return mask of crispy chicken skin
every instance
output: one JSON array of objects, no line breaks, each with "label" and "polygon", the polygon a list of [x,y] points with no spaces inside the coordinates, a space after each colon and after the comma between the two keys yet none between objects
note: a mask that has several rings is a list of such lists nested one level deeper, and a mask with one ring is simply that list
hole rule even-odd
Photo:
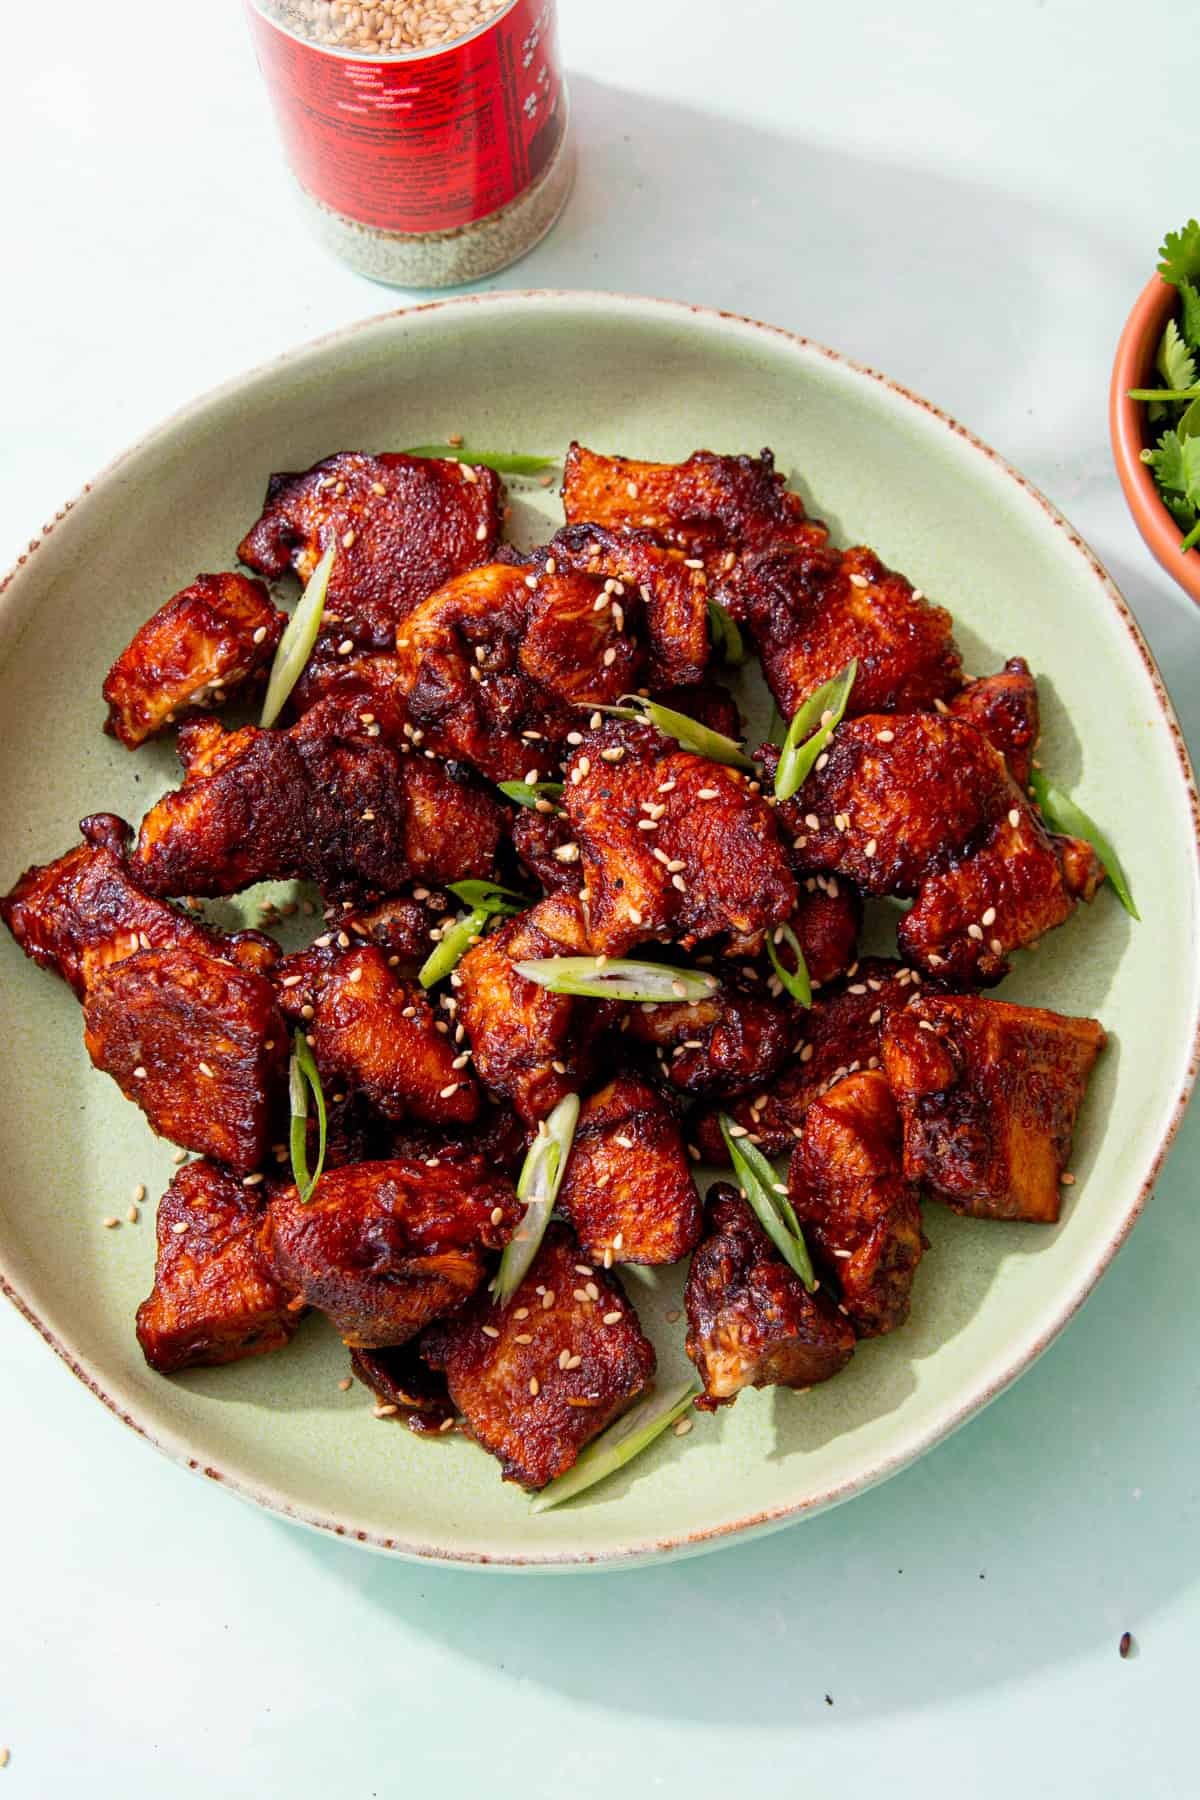
[{"label": "crispy chicken skin", "polygon": [[140,891],[130,880],[125,859],[131,828],[114,815],[93,815],[80,823],[85,842],[51,864],[28,868],[0,904],[0,916],[27,957],[60,975],[82,1000],[91,981],[110,965],[142,949],[178,946],[222,956],[246,968],[269,969],[280,954],[273,940],[253,930],[225,937],[196,923],[175,908]]},{"label": "crispy chicken skin", "polygon": [[430,1368],[420,1355],[415,1344],[411,1342],[401,1346],[352,1350],[350,1355],[351,1371],[374,1395],[378,1403],[398,1407],[410,1429],[422,1435],[440,1432],[455,1415],[444,1376]]},{"label": "crispy chicken skin", "polygon": [[1033,754],[1040,736],[1040,711],[1036,681],[1022,658],[1010,658],[1000,673],[973,681],[959,691],[948,704],[951,715],[972,724],[1001,752],[1017,785],[1025,790],[1031,774]]},{"label": "crispy chicken skin", "polygon": [[133,750],[191,708],[221,704],[228,690],[269,666],[286,622],[261,582],[234,573],[204,574],[165,603],[143,624],[110,668],[102,690],[109,709],[105,729]]},{"label": "crispy chicken skin", "polygon": [[400,967],[404,973],[413,972],[427,958],[435,941],[433,934],[443,923],[452,903],[447,893],[418,884],[409,893],[394,895],[381,901],[339,912],[330,933],[330,941],[345,949],[349,946],[343,939],[374,944],[385,953],[390,967]]},{"label": "crispy chicken skin", "polygon": [[871,550],[859,546],[842,552],[828,545],[797,549],[774,545],[742,560],[727,585],[728,605],[749,627],[770,688],[784,717],[789,720],[808,696],[857,656],[858,672],[848,705],[849,713],[909,711],[930,706],[954,693],[963,683],[949,612],[928,602],[902,575],[888,569]]},{"label": "crispy chicken skin", "polygon": [[832,1279],[840,1290],[844,1308],[859,1338],[881,1335],[903,1324],[909,1313],[912,1280],[925,1248],[916,1188],[903,1175],[900,1120],[887,1080],[880,1071],[848,1075],[809,1107],[789,1169],[789,1196],[822,1280]]},{"label": "crispy chicken skin", "polygon": [[598,1262],[629,1262],[650,1265],[675,1263],[692,1249],[699,1238],[703,1213],[676,1118],[654,1088],[637,1076],[621,1075],[589,1097],[583,1104],[557,1202],[578,1237],[584,1256]]},{"label": "crispy chicken skin", "polygon": [[187,1367],[224,1364],[285,1347],[296,1328],[302,1309],[280,1282],[260,1243],[262,1213],[253,1189],[246,1189],[235,1175],[209,1161],[197,1161],[181,1167],[159,1202],[157,1217],[157,1256],[153,1290],[136,1312],[136,1332],[148,1365],[159,1373],[170,1374]]},{"label": "crispy chicken skin", "polygon": [[339,625],[320,633],[302,673],[288,698],[289,718],[297,718],[327,699],[336,698],[353,705],[360,724],[367,726],[378,722],[381,736],[388,742],[399,741],[408,718],[399,678],[399,661],[394,651],[364,650],[343,635]]},{"label": "crispy chicken skin", "polygon": [[281,1008],[295,1022],[311,1007],[311,1020],[305,1024],[320,1074],[329,1091],[336,1087],[361,1092],[383,1119],[407,1119],[453,1127],[470,1123],[478,1116],[481,1101],[477,1084],[465,1068],[455,1066],[462,1056],[447,1034],[437,1031],[435,1014],[419,984],[403,980],[392,971],[382,949],[360,943],[342,951],[333,946],[284,959],[275,973]]},{"label": "crispy chicken skin", "polygon": [[1055,1223],[1060,1213],[1060,1180],[1068,1160],[1075,1121],[1093,1064],[1106,1040],[1099,1022],[972,996],[919,996],[905,1012],[889,1019],[883,1034],[883,1067],[899,1106],[904,1134],[904,1170],[910,1180],[922,1181],[957,1212],[977,1217]]},{"label": "crispy chicken skin", "polygon": [[731,1096],[769,1080],[787,1059],[795,1036],[790,1001],[780,1002],[723,969],[721,985],[709,998],[697,1002],[634,1006],[627,1009],[627,1030],[631,1039],[654,1048],[659,1076],[681,1094],[700,1097]]},{"label": "crispy chicken skin", "polygon": [[683,1298],[688,1324],[686,1347],[705,1389],[695,1403],[698,1410],[711,1411],[733,1402],[744,1388],[780,1385],[802,1389],[836,1375],[850,1361],[855,1341],[853,1329],[822,1288],[811,1294],[777,1254],[749,1207],[732,1186],[720,1182],[711,1191],[706,1212],[706,1233],[692,1260]]},{"label": "crispy chicken skin", "polygon": [[143,950],[110,965],[91,980],[84,1001],[84,1041],[93,1065],[115,1078],[125,1095],[141,1108],[156,1134],[246,1174],[256,1171],[270,1142],[283,1091],[287,1054],[287,1033],[268,978],[191,947]]},{"label": "crispy chicken skin", "polygon": [[[814,998],[812,1008],[792,1015],[795,1033],[792,1052],[778,1074],[722,1107],[746,1131],[769,1158],[790,1155],[800,1135],[805,1115],[810,1105],[849,1073],[881,1066],[881,1030],[886,1019],[906,1006],[919,990],[920,974],[887,959],[865,958],[847,972],[847,977]],[[709,1163],[724,1165],[729,1161],[714,1108],[706,1108],[694,1119],[691,1133]]]},{"label": "crispy chicken skin", "polygon": [[[557,750],[579,721],[579,703],[611,703],[635,684],[643,657],[635,634],[618,626],[611,605],[596,609],[601,586],[587,577],[560,571],[553,558],[540,565],[493,563],[460,576],[429,596],[405,621],[397,637],[398,682],[413,742],[442,756],[461,758],[495,781],[520,779],[533,769],[536,780],[556,772]],[[635,595],[629,610],[641,608]]]},{"label": "crispy chicken skin", "polygon": [[583,1447],[642,1392],[656,1370],[656,1355],[623,1291],[599,1268],[585,1276],[578,1271],[579,1251],[566,1228],[551,1224],[533,1265],[506,1308],[497,1308],[483,1289],[458,1317],[434,1324],[421,1339],[422,1355],[446,1375],[452,1399],[474,1438],[501,1462],[503,1478],[537,1490],[572,1466]]},{"label": "crispy chicken skin", "polygon": [[645,678],[654,690],[664,686],[685,685],[701,680],[710,657],[707,578],[700,558],[687,557],[682,550],[664,547],[650,531],[613,531],[601,525],[570,525],[554,537],[549,548],[560,565],[602,580],[611,607],[623,612],[634,610],[638,597],[644,607],[649,651]]},{"label": "crispy chicken skin", "polygon": [[490,875],[506,815],[488,794],[436,763],[371,738],[338,701],[326,701],[288,730],[223,732],[214,722],[197,722],[182,728],[179,743],[186,770],[183,785],[160,800],[143,819],[130,870],[150,893],[224,895],[265,879],[307,878],[331,893],[368,889],[392,894],[418,875],[437,882]]},{"label": "crispy chicken skin", "polygon": [[495,472],[446,459],[341,452],[300,473],[271,475],[262,514],[238,547],[239,559],[260,574],[276,578],[290,567],[306,582],[329,545],[338,547],[327,597],[326,624],[339,626],[346,637],[376,649],[391,649],[397,625],[419,602],[454,575],[489,560],[499,540],[504,486]]},{"label": "crispy chicken skin", "polygon": [[479,1079],[494,1093],[510,1101],[523,1121],[534,1124],[568,1094],[580,1090],[593,1066],[595,1040],[613,1015],[611,1004],[554,994],[514,973],[514,962],[590,952],[580,903],[574,896],[555,893],[490,933],[468,951],[456,969],[457,1021],[465,1027]]},{"label": "crispy chicken skin", "polygon": [[283,1282],[328,1316],[348,1346],[368,1348],[406,1343],[435,1317],[457,1310],[484,1278],[483,1250],[503,1246],[522,1212],[511,1183],[472,1166],[393,1159],[348,1166],[323,1174],[308,1204],[302,1204],[293,1185],[272,1192],[263,1239]]},{"label": "crispy chicken skin", "polygon": [[744,938],[787,920],[795,907],[796,891],[770,807],[746,774],[684,751],[651,728],[613,721],[588,734],[568,766],[564,801],[580,850],[588,899],[591,948],[618,957],[634,946],[656,938],[690,947],[700,939],[728,934]]}]

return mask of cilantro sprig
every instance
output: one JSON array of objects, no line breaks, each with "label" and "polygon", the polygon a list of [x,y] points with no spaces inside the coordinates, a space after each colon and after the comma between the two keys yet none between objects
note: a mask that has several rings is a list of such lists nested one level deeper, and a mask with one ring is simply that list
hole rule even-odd
[{"label": "cilantro sprig", "polygon": [[1167,233],[1159,253],[1158,273],[1179,292],[1178,315],[1168,320],[1158,346],[1154,366],[1159,385],[1129,391],[1129,397],[1147,404],[1150,422],[1160,428],[1156,443],[1142,451],[1142,460],[1149,466],[1164,504],[1183,534],[1180,550],[1184,555],[1200,543],[1200,222],[1192,218],[1177,232]]}]

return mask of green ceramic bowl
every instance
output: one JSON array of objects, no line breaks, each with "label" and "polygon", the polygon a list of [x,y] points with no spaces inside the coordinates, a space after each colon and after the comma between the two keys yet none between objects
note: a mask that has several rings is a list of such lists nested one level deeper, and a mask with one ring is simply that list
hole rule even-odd
[{"label": "green ceramic bowl", "polygon": [[[1046,500],[956,424],[879,376],[776,329],[671,303],[588,294],[499,293],[396,312],[319,341],[200,400],[122,458],[58,519],[5,585],[0,603],[0,880],[68,848],[81,814],[112,809],[135,820],[175,775],[169,746],[129,754],[100,733],[102,675],[135,626],[199,570],[226,567],[274,469],[302,468],[337,448],[395,448],[461,431],[476,446],[561,452],[572,437],[637,456],[677,458],[700,445],[731,452],[766,445],[843,543],[865,541],[955,614],[968,668],[981,673],[1019,652],[1039,674],[1045,714],[1043,764],[1110,831],[1133,881],[1144,922],[1134,926],[1107,892],[1024,959],[1002,995],[1101,1018],[1111,1035],[1081,1117],[1064,1220],[1053,1230],[958,1220],[934,1204],[926,1209],[931,1248],[917,1278],[911,1323],[889,1338],[862,1346],[845,1375],[807,1394],[754,1392],[683,1439],[670,1436],[590,1496],[538,1518],[482,1451],[458,1438],[428,1443],[374,1417],[364,1389],[339,1390],[347,1354],[322,1319],[309,1318],[287,1352],[166,1381],[145,1368],[133,1334],[133,1310],[152,1282],[154,1200],[171,1175],[171,1152],[86,1060],[75,998],[3,943],[6,1005],[0,1109],[0,1279],[17,1305],[114,1413],[172,1456],[281,1514],[404,1555],[510,1567],[610,1565],[692,1550],[793,1519],[865,1489],[925,1451],[1007,1385],[1061,1329],[1110,1261],[1147,1197],[1192,1080],[1198,1013],[1196,797],[1179,731],[1146,645],[1103,569]],[[670,1378],[683,1366],[678,1275],[628,1281]],[[517,499],[513,530],[530,538],[557,514],[554,493],[534,486]],[[151,1197],[138,1224],[104,1229],[142,1181]]]}]

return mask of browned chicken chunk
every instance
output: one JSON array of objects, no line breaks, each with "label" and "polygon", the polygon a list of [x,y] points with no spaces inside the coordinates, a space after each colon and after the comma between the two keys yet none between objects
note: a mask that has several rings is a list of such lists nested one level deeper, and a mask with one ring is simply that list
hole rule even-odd
[{"label": "browned chicken chunk", "polygon": [[374,1395],[378,1404],[398,1408],[408,1428],[421,1435],[431,1435],[448,1429],[456,1416],[444,1376],[431,1368],[420,1355],[415,1344],[411,1342],[401,1346],[351,1350],[350,1360],[353,1373]]},{"label": "browned chicken chunk", "polygon": [[622,1290],[599,1268],[584,1276],[575,1268],[580,1252],[565,1228],[551,1224],[534,1263],[507,1307],[500,1310],[482,1290],[459,1317],[436,1324],[422,1336],[421,1351],[434,1367],[445,1371],[452,1399],[475,1439],[500,1461],[504,1478],[537,1490],[572,1466],[584,1446],[641,1393],[655,1372],[656,1356]]},{"label": "browned chicken chunk", "polygon": [[809,696],[856,657],[859,667],[847,708],[851,714],[912,711],[949,697],[962,685],[961,669],[949,612],[932,604],[902,576],[886,568],[872,551],[859,546],[842,552],[827,545],[797,550],[774,546],[742,560],[728,585],[729,607],[748,623],[769,685],[784,718],[789,719]]},{"label": "browned chicken chunk", "polygon": [[586,1257],[606,1263],[671,1264],[691,1251],[700,1236],[702,1211],[676,1117],[652,1087],[636,1076],[622,1075],[592,1095],[583,1103],[557,1203],[572,1225]]},{"label": "browned chicken chunk", "polygon": [[862,925],[863,907],[859,893],[851,884],[831,876],[822,878],[806,876],[798,881],[799,894],[796,909],[789,923],[799,942],[813,989],[822,987],[846,971],[855,962],[858,936]]},{"label": "browned chicken chunk", "polygon": [[109,708],[105,729],[132,750],[192,708],[220,705],[228,691],[269,666],[284,627],[285,617],[273,604],[263,583],[238,574],[204,574],[168,601],[142,626],[108,671],[102,691]]},{"label": "browned chicken chunk", "polygon": [[595,1040],[612,1017],[612,1004],[556,995],[515,973],[514,962],[588,953],[590,949],[579,902],[574,896],[556,893],[488,935],[466,953],[452,978],[456,993],[458,1022],[465,1027],[479,1078],[490,1090],[510,1101],[522,1119],[532,1124],[549,1113],[562,1098],[583,1086],[593,1065]]},{"label": "browned chicken chunk", "polygon": [[564,801],[580,850],[589,905],[589,933],[593,950],[619,956],[635,945],[657,938],[690,946],[701,939],[730,933],[743,940],[789,919],[797,894],[771,809],[746,774],[687,752],[649,727],[612,722],[590,733],[570,761]]},{"label": "browned chicken chunk", "polygon": [[282,1099],[287,1058],[287,1033],[267,977],[191,947],[142,950],[105,968],[90,982],[84,1002],[85,1044],[94,1066],[109,1074],[145,1114],[154,1132],[181,1146],[221,1161],[242,1175],[255,1171],[264,1157]]},{"label": "browned chicken chunk", "polygon": [[1030,778],[1033,756],[1040,734],[1040,711],[1036,682],[1024,659],[1012,658],[1007,661],[1002,672],[975,680],[960,690],[950,701],[950,714],[974,725],[1003,755],[1014,781],[1024,790]]},{"label": "browned chicken chunk", "polygon": [[780,1258],[748,1206],[730,1185],[722,1183],[711,1190],[706,1215],[707,1233],[693,1257],[685,1289],[687,1351],[701,1378],[704,1391],[694,1404],[707,1412],[732,1403],[744,1388],[777,1385],[803,1389],[836,1375],[850,1361],[855,1341],[853,1329],[823,1288],[812,1294]]},{"label": "browned chicken chunk", "polygon": [[330,942],[344,949],[355,940],[376,945],[384,952],[390,967],[399,967],[406,973],[415,971],[427,958],[436,941],[434,933],[441,928],[453,903],[447,893],[418,884],[409,893],[396,895],[372,904],[337,913],[329,935]]},{"label": "browned chicken chunk", "polygon": [[908,1315],[913,1278],[925,1248],[916,1188],[903,1176],[900,1120],[886,1077],[879,1070],[847,1076],[809,1107],[789,1168],[789,1196],[818,1271],[840,1289],[843,1306],[859,1338],[881,1335],[903,1324]]},{"label": "browned chicken chunk", "polygon": [[165,1375],[190,1366],[224,1364],[284,1347],[296,1329],[302,1308],[279,1280],[260,1242],[263,1215],[255,1193],[227,1170],[199,1160],[181,1168],[160,1200],[157,1216],[157,1256],[153,1290],[137,1310],[137,1336],[149,1367]]},{"label": "browned chicken chunk", "polygon": [[511,1183],[467,1165],[395,1159],[349,1166],[323,1174],[308,1204],[301,1203],[294,1185],[271,1194],[265,1239],[281,1279],[329,1318],[349,1346],[368,1348],[406,1343],[434,1318],[456,1311],[484,1279],[483,1250],[503,1246],[522,1212]]},{"label": "browned chicken chunk", "polygon": [[214,722],[186,725],[179,737],[186,770],[183,785],[159,801],[143,820],[131,867],[136,880],[151,893],[222,895],[266,879],[307,878],[333,893],[358,888],[393,893],[418,875],[439,882],[490,875],[506,814],[489,795],[432,761],[393,749],[347,718],[341,702],[327,701],[288,730],[224,732]]},{"label": "browned chicken chunk", "polygon": [[635,608],[637,599],[644,605],[649,652],[645,678],[653,689],[700,681],[710,656],[707,579],[701,559],[686,556],[682,550],[664,547],[650,531],[614,531],[598,525],[571,525],[556,535],[549,547],[560,565],[602,580],[614,622]]},{"label": "browned chicken chunk", "polygon": [[336,558],[327,596],[326,624],[340,626],[345,636],[378,649],[391,649],[397,625],[419,602],[454,575],[489,560],[499,540],[504,485],[493,471],[444,459],[342,452],[326,459],[304,473],[271,475],[262,515],[238,547],[241,560],[259,573],[273,578],[291,568],[306,582],[328,546],[336,545]]},{"label": "browned chicken chunk", "polygon": [[573,839],[571,827],[564,810],[548,801],[543,802],[544,810],[525,807],[518,809],[512,832],[513,847],[524,865],[536,878],[547,892],[580,893],[582,877],[578,848]]},{"label": "browned chicken chunk", "polygon": [[298,717],[329,698],[336,698],[354,707],[358,720],[364,727],[378,723],[384,741],[399,741],[407,721],[407,710],[400,682],[400,664],[394,649],[385,652],[362,649],[342,634],[340,624],[321,632],[288,701],[291,716]]},{"label": "browned chicken chunk", "polygon": [[705,1000],[629,1007],[627,1029],[631,1038],[654,1048],[660,1073],[679,1093],[698,1096],[734,1095],[769,1080],[787,1059],[795,1036],[791,1002],[782,1003],[722,969],[720,987]]},{"label": "browned chicken chunk", "polygon": [[1075,1122],[1094,1062],[1106,1040],[1099,1022],[972,996],[921,996],[886,1024],[883,1039],[884,1070],[899,1105],[904,1131],[904,1168],[909,1180],[922,1181],[957,1212],[979,1217],[1054,1223],[1060,1215],[1060,1184],[1069,1156]]}]

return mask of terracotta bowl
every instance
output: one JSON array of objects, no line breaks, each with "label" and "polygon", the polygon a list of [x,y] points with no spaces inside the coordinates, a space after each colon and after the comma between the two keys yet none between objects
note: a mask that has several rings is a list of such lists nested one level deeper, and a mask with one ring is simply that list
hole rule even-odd
[{"label": "terracotta bowl", "polygon": [[1114,460],[1127,503],[1145,543],[1161,565],[1196,603],[1200,603],[1200,547],[1181,555],[1179,547],[1184,536],[1160,498],[1150,470],[1139,458],[1146,444],[1144,404],[1129,399],[1127,390],[1151,384],[1155,351],[1167,321],[1178,302],[1175,288],[1155,274],[1140,294],[1121,333],[1114,360],[1109,401],[1110,431]]}]

